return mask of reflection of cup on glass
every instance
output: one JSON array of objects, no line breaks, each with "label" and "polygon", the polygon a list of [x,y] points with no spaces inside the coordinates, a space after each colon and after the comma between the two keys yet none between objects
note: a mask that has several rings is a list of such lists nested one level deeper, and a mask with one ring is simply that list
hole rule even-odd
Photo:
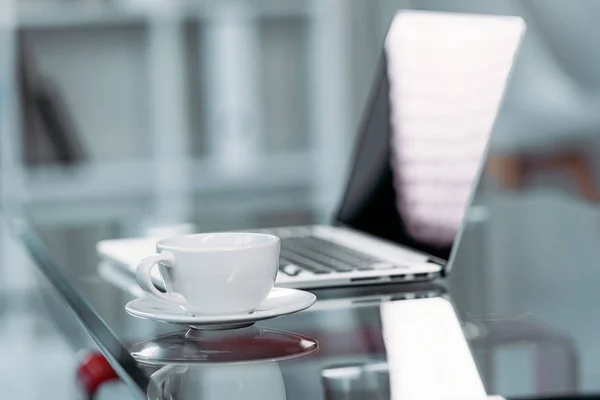
[{"label": "reflection of cup on glass", "polygon": [[390,394],[389,377],[387,365],[386,361],[373,361],[369,362],[357,363],[332,366],[322,370],[321,374],[326,400],[354,400],[363,399],[386,400],[390,399]]},{"label": "reflection of cup on glass", "polygon": [[151,377],[148,392],[149,400],[170,399],[200,399],[204,400],[243,399],[253,400],[258,399],[282,400],[286,398],[285,388],[282,375],[277,362],[267,362],[255,364],[215,364],[193,365],[168,365],[155,372]]}]

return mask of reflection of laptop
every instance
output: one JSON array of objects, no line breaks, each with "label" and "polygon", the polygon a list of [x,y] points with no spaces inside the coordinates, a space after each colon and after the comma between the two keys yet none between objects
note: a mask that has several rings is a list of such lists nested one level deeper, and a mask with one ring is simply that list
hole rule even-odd
[{"label": "reflection of laptop", "polygon": [[380,313],[381,334],[372,336],[371,349],[378,349],[362,357],[338,357],[337,363],[333,357],[327,361],[329,365],[321,370],[321,379],[327,399],[340,399],[351,398],[388,400],[393,399],[413,400],[430,399],[456,399],[483,400],[487,398],[486,391],[468,343],[464,335],[460,320],[451,302],[442,297],[386,302],[371,311],[371,315]]},{"label": "reflection of laptop", "polygon": [[[524,29],[523,21],[516,17],[491,16],[406,11],[396,14],[386,37],[382,63],[360,130],[352,169],[344,196],[332,226],[311,226],[260,230],[270,232],[282,238],[281,266],[276,285],[301,288],[433,279],[447,272],[462,230],[464,215],[481,172],[487,144]],[[97,247],[102,259],[133,273],[140,258],[155,250],[155,238],[101,241]]]}]

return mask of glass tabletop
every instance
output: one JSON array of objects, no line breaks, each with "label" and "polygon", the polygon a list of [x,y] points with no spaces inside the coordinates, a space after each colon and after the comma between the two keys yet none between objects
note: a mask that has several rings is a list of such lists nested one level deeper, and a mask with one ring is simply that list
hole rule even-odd
[{"label": "glass tabletop", "polygon": [[[99,260],[94,247],[98,240],[131,235],[131,221],[107,220],[84,224],[47,225],[38,217],[48,211],[29,210],[18,230],[40,269],[43,282],[74,311],[122,379],[140,396],[152,398],[283,398],[291,399],[406,398],[477,398],[489,393],[518,398],[600,393],[598,381],[600,342],[596,334],[596,275],[600,274],[594,263],[584,262],[585,253],[567,263],[533,259],[525,263],[526,249],[535,246],[535,238],[529,238],[526,245],[507,238],[502,230],[522,226],[511,201],[523,207],[523,199],[493,198],[472,208],[454,268],[449,277],[430,283],[363,286],[314,290],[318,300],[310,309],[236,330],[204,332],[182,325],[161,323],[128,315],[123,306],[140,294],[133,276]],[[548,207],[568,210],[568,204],[559,198],[539,200]],[[51,318],[60,325],[61,318],[50,302],[46,302]],[[81,208],[90,214],[99,211],[97,203]],[[553,246],[572,246],[565,237]],[[167,228],[175,231],[182,228],[178,225]],[[70,327],[61,327],[67,336]]]},{"label": "glass tabletop", "polygon": [[[134,396],[155,399],[228,398],[295,399],[475,399],[494,394],[517,399],[600,395],[600,321],[597,317],[600,248],[598,96],[593,61],[596,34],[575,35],[576,28],[597,26],[589,5],[547,1],[548,7],[525,2],[411,1],[414,8],[523,16],[529,28],[493,139],[449,276],[427,283],[368,285],[313,290],[318,301],[307,309],[232,330],[208,332],[180,325],[129,316],[124,307],[141,294],[133,275],[101,262],[95,247],[100,240],[330,223],[350,172],[357,127],[378,140],[355,144],[366,151],[365,175],[356,173],[357,192],[392,198],[396,182],[390,167],[390,102],[380,61],[389,24],[405,1],[287,1],[51,2],[47,5],[9,0],[9,11],[0,14],[0,218],[9,220],[13,233],[1,231],[4,285],[40,295],[46,314],[74,349],[90,346],[90,337]],[[429,119],[445,127],[444,113],[423,119],[417,108],[457,111],[467,130],[475,119],[462,120],[465,111],[485,105],[460,91],[443,106],[417,99],[413,121]],[[23,255],[9,245],[17,234],[34,262],[40,285],[30,283]],[[454,160],[461,147],[429,138],[423,149],[443,147]],[[402,223],[366,216],[365,225],[390,227],[388,239]],[[447,64],[419,58],[427,64],[402,71],[423,71],[444,66],[440,77],[449,78]],[[435,216],[447,199],[434,190],[430,205]],[[478,51],[476,66],[491,71],[484,56]],[[465,82],[481,84],[473,75],[460,73]],[[426,78],[423,88],[431,96],[432,79]],[[581,61],[582,70],[561,60]],[[387,204],[374,201],[368,208],[377,209]],[[396,197],[388,211],[398,212]]]}]

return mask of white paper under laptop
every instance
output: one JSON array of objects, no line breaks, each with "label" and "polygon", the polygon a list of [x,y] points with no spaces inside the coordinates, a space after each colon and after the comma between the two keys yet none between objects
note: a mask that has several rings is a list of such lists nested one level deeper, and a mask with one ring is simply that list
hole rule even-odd
[{"label": "white paper under laptop", "polygon": [[[409,11],[401,11],[393,19],[385,41],[380,70],[376,78],[360,127],[346,190],[331,226],[323,225],[262,230],[282,237],[281,263],[276,285],[300,288],[422,280],[430,280],[448,272],[463,229],[465,212],[470,203],[485,160],[486,149],[524,30],[523,20],[516,17]],[[97,245],[102,259],[133,273],[139,260],[154,250],[156,238],[105,240]]]}]

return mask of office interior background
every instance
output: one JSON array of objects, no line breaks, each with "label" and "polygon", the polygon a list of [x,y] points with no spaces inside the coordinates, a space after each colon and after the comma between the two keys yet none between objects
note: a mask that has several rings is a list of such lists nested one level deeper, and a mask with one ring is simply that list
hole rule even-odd
[{"label": "office interior background", "polygon": [[[506,0],[490,2],[459,0],[166,1],[162,0],[3,0],[0,4],[0,192],[4,215],[15,202],[26,201],[37,222],[53,232],[51,239],[65,248],[64,255],[86,267],[94,264],[93,249],[80,249],[78,236],[68,228],[95,224],[89,234],[101,240],[108,232],[121,237],[193,231],[206,231],[327,222],[335,209],[344,184],[358,126],[380,58],[387,26],[398,9],[413,9],[518,15],[526,21],[527,33],[492,141],[490,153],[523,163],[522,154],[535,158],[550,154],[581,164],[577,149],[600,149],[600,53],[597,49],[600,3],[582,0]],[[564,268],[564,276],[548,276],[549,291],[560,284],[581,284],[572,266],[600,259],[600,209],[567,170],[541,168],[516,190],[502,186],[491,164],[477,195],[456,263],[490,263],[499,279],[507,279],[506,293],[492,293],[489,299],[510,308],[511,269]],[[72,376],[76,358],[48,320],[35,296],[38,285],[35,267],[3,225],[0,247],[0,299],[0,381],[21,398],[40,398],[39,386],[27,385],[28,380],[55,382],[53,397],[72,398],[76,390]],[[585,162],[595,183],[600,170],[597,158]],[[488,241],[502,242],[503,252],[485,250]],[[498,358],[498,363],[519,361],[520,352]],[[465,280],[465,295],[482,288]],[[528,380],[516,366],[514,379]],[[582,386],[598,377],[582,376]],[[508,395],[498,381],[496,391]],[[108,300],[105,307],[123,307]]]}]

